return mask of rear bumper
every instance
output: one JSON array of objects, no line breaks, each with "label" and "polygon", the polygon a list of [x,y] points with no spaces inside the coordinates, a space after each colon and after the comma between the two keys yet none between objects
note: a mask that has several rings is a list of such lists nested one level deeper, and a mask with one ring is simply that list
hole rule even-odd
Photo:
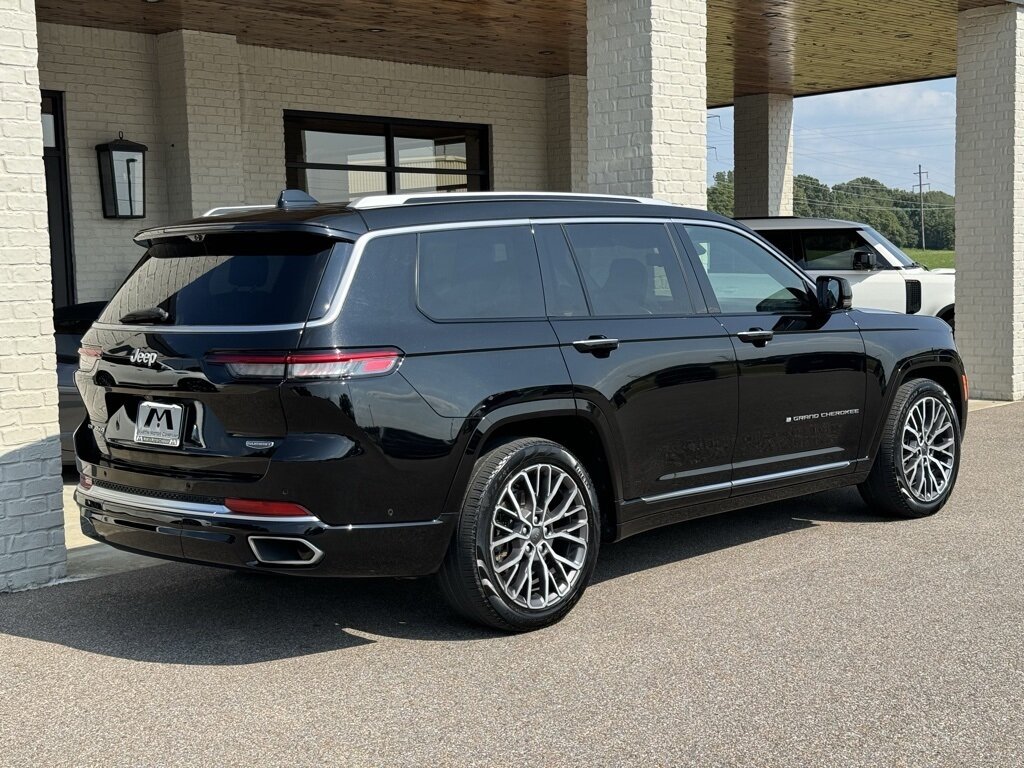
[{"label": "rear bumper", "polygon": [[[234,514],[221,504],[170,499],[118,491],[98,486],[86,489],[78,486],[74,495],[80,510],[83,533],[94,539],[128,551],[168,559],[224,567],[311,576],[422,576],[436,572],[445,556],[455,521],[447,517],[421,522],[388,524],[329,526],[313,516],[275,519]],[[289,550],[300,551],[302,558],[289,556]]]}]

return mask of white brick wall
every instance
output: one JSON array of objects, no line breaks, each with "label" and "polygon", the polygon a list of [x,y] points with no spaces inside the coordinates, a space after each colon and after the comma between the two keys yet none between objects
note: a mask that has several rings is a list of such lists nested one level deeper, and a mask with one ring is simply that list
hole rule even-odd
[{"label": "white brick wall", "polygon": [[639,194],[694,207],[706,208],[706,0],[588,0],[588,29],[589,171],[592,192]]},{"label": "white brick wall", "polygon": [[[288,109],[485,123],[490,125],[495,189],[548,189],[548,82],[543,79],[419,66],[239,45],[229,36],[189,31],[152,35],[41,23],[39,27],[41,87],[65,92],[72,213],[78,295],[80,301],[107,299],[143,252],[130,239],[138,229],[185,218],[219,204],[273,202],[285,184],[283,130],[283,110]],[[147,218],[139,220],[111,220],[102,218],[94,145],[116,138],[118,132],[147,145]],[[575,110],[572,172],[582,186],[584,141],[579,143],[586,90],[570,89],[570,110]]]},{"label": "white brick wall", "polygon": [[587,126],[588,114],[586,77],[574,75],[567,75],[546,79],[547,92],[548,190],[583,192],[588,191],[587,157]]},{"label": "white brick wall", "polygon": [[956,306],[957,342],[967,365],[974,398],[1019,399],[1024,395],[1024,9],[1010,4],[961,12],[958,23],[956,185],[957,265]]},{"label": "white brick wall", "polygon": [[491,124],[492,182],[495,189],[543,190],[548,186],[545,79],[376,61],[261,47],[240,46],[241,66],[245,195],[247,203],[272,203],[285,185],[283,115],[285,109],[379,116],[388,116]]},{"label": "white brick wall", "polygon": [[168,194],[171,217],[176,219],[191,218],[228,201],[239,201],[243,196],[242,123],[240,101],[239,47],[234,36],[187,30],[179,30],[160,35],[158,41],[159,99],[163,139],[168,155]]},{"label": "white brick wall", "polygon": [[3,279],[0,283],[0,592],[46,583],[64,575],[66,555],[64,548],[55,366],[46,203],[34,5],[16,0],[0,0],[3,29],[0,41],[0,269]]},{"label": "white brick wall", "polygon": [[739,217],[793,215],[793,97],[785,94],[759,94],[736,98],[734,105],[735,215]]},{"label": "white brick wall", "polygon": [[[160,137],[160,119],[157,102],[157,40],[155,36],[100,29],[47,24],[39,24],[39,74],[42,88],[65,93],[72,224],[78,297],[80,301],[107,299],[143,253],[132,241],[132,235],[143,227],[169,221],[166,190],[165,155]],[[95,145],[117,138],[119,130],[129,139],[147,145],[146,166],[146,219],[116,220],[102,218]]]}]

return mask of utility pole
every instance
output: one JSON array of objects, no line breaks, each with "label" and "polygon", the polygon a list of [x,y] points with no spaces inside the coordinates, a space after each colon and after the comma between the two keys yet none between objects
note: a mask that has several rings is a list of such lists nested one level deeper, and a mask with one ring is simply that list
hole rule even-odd
[{"label": "utility pole", "polygon": [[926,249],[925,238],[924,200],[925,186],[930,187],[930,183],[926,183],[922,180],[928,175],[928,172],[923,171],[922,167],[919,163],[918,171],[914,174],[918,177],[918,184],[914,185],[917,189],[919,193],[920,240],[922,249]]}]

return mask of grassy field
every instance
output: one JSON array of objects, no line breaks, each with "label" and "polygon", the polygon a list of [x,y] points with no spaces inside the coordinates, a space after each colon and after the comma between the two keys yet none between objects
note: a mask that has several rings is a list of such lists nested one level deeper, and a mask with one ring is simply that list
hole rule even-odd
[{"label": "grassy field", "polygon": [[904,252],[912,259],[930,268],[951,268],[955,266],[955,251],[949,250],[925,250],[909,248],[903,248]]}]

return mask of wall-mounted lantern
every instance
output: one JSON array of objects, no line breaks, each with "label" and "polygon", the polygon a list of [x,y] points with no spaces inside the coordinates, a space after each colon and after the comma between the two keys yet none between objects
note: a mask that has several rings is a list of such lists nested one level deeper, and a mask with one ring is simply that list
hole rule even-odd
[{"label": "wall-mounted lantern", "polygon": [[145,214],[145,155],[147,147],[141,144],[125,140],[121,131],[117,140],[102,144],[96,145],[100,176],[103,212],[104,218],[143,218]]}]

